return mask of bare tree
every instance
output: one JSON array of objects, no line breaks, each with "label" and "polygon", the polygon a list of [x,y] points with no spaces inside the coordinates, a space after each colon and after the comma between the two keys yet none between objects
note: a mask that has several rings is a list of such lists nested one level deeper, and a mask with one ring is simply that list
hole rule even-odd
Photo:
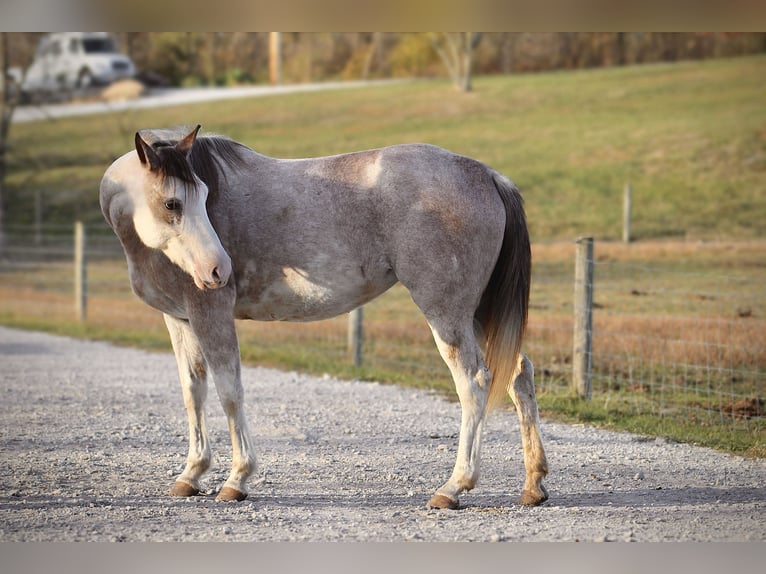
[{"label": "bare tree", "polygon": [[471,80],[473,52],[481,40],[482,33],[463,32],[451,33],[429,34],[432,45],[446,67],[454,85],[463,92],[471,91],[472,87]]},{"label": "bare tree", "polygon": [[381,51],[381,37],[382,33],[378,31],[379,32],[373,32],[370,41],[369,49],[366,54],[364,60],[362,74],[362,80],[368,80],[374,57]]}]

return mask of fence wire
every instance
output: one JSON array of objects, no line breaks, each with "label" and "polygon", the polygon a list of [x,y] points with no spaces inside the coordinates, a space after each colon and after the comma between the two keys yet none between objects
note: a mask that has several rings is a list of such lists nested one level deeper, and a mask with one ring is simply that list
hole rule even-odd
[{"label": "fence wire", "polygon": [[650,397],[653,410],[666,415],[685,414],[698,419],[729,417],[747,419],[763,417],[766,385],[766,313],[766,295],[759,279],[737,275],[612,262],[595,264],[594,379],[602,392],[624,388],[629,392]]},{"label": "fence wire", "polygon": [[[752,421],[763,424],[766,392],[766,302],[762,273],[710,271],[711,267],[653,261],[638,264],[599,259],[597,243],[593,285],[592,366],[593,400],[621,401],[637,413],[676,417],[718,425]],[[0,320],[16,324],[48,324],[52,321],[74,321],[73,240],[71,226],[37,228],[17,226],[6,230],[3,253],[0,257]],[[364,374],[396,381],[413,380],[424,386],[451,387],[450,374],[438,355],[426,322],[401,286],[366,306],[364,317]],[[570,392],[572,379],[574,259],[544,259],[534,264],[529,324],[525,350],[535,364],[536,382],[539,394]],[[352,374],[347,346],[347,320],[343,317],[311,324],[243,323],[239,326],[244,358],[251,361]],[[124,256],[114,234],[104,225],[87,226],[88,322],[105,329],[135,329],[139,338],[146,328],[162,336],[164,327],[158,313],[145,306],[131,293]]]}]

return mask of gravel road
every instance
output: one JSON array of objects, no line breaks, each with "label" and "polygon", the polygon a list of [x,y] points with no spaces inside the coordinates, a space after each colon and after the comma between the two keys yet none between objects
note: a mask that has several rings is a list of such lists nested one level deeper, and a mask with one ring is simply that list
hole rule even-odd
[{"label": "gravel road", "polygon": [[541,507],[527,508],[515,503],[524,479],[516,414],[501,411],[491,416],[486,428],[482,478],[476,489],[460,498],[464,507],[456,511],[426,510],[425,502],[452,470],[459,426],[459,406],[427,392],[365,382],[347,382],[261,368],[243,368],[247,407],[258,446],[260,472],[253,479],[251,497],[241,503],[215,503],[214,492],[226,477],[229,460],[228,432],[220,407],[211,389],[208,410],[214,461],[205,483],[210,492],[190,499],[171,498],[165,494],[182,468],[187,444],[185,416],[173,356],[0,327],[0,429],[0,541],[529,541],[762,541],[766,539],[766,461],[733,457],[707,449],[626,434],[542,421],[551,470],[547,485],[552,498]]},{"label": "gravel road", "polygon": [[411,80],[394,79],[390,80],[323,82],[292,84],[278,86],[262,85],[223,87],[181,88],[152,89],[148,94],[139,98],[109,102],[105,101],[95,101],[79,103],[74,102],[19,106],[14,112],[12,119],[13,123],[22,123],[76,116],[127,111],[204,102],[278,95],[329,90],[362,88],[370,86],[400,83]]}]

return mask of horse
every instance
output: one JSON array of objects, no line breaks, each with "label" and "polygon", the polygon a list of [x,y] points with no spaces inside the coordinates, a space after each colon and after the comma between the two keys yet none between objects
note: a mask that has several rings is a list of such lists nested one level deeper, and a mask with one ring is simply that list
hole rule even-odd
[{"label": "horse", "polygon": [[188,422],[189,442],[185,467],[170,489],[170,496],[200,495],[200,480],[212,462],[204,411],[208,381],[212,379],[227,419],[232,445],[231,471],[215,498],[220,501],[242,501],[248,496],[247,480],[256,470],[256,453],[243,406],[240,353],[234,319],[301,322],[326,319],[354,310],[401,282],[427,320],[438,349],[453,378],[462,411],[456,461],[450,478],[430,497],[427,507],[458,509],[460,493],[473,489],[479,478],[482,426],[488,412],[509,394],[519,417],[525,477],[519,503],[537,506],[549,497],[542,481],[549,471],[540,433],[532,363],[521,349],[527,321],[531,267],[531,249],[521,193],[511,180],[477,160],[428,144],[405,144],[324,157],[301,159],[271,158],[220,134],[199,135],[200,125],[193,129],[149,129],[136,132],[134,148],[107,167],[100,184],[100,204],[104,217],[121,242],[126,257],[132,290],[140,299],[163,314],[176,359]]}]

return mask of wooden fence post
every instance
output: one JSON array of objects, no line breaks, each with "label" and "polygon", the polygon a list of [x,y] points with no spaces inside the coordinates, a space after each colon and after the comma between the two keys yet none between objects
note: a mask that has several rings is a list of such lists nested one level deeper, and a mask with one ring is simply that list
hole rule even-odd
[{"label": "wooden fence post", "polygon": [[576,240],[576,253],[574,301],[573,366],[573,385],[577,393],[581,398],[590,399],[592,387],[592,322],[593,300],[593,237],[581,237]]},{"label": "wooden fence post", "polygon": [[348,333],[348,349],[355,367],[361,367],[363,362],[363,354],[362,350],[363,344],[363,308],[359,307],[350,312],[349,316]]},{"label": "wooden fence post", "polygon": [[42,245],[43,239],[42,227],[43,217],[43,195],[41,190],[36,190],[35,195],[35,245],[39,246]]},{"label": "wooden fence post", "polygon": [[630,183],[625,185],[624,193],[623,216],[623,243],[630,243],[631,239],[631,221],[632,199],[632,188]]},{"label": "wooden fence post", "polygon": [[83,223],[78,220],[75,224],[74,247],[74,277],[75,307],[76,315],[79,321],[84,322],[87,315],[87,265],[85,249],[85,229]]}]

